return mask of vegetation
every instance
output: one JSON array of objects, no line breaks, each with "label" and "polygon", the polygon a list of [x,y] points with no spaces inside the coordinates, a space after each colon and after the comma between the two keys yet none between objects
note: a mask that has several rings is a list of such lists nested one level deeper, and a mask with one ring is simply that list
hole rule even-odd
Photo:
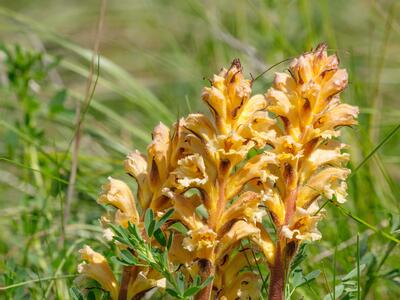
[{"label": "vegetation", "polygon": [[[400,295],[399,234],[399,128],[398,74],[399,24],[396,17],[400,9],[395,1],[370,2],[358,1],[186,1],[102,1],[78,1],[66,6],[60,2],[42,0],[38,2],[11,1],[0,7],[1,60],[0,143],[0,200],[1,228],[0,239],[2,280],[0,295],[6,299],[71,299],[83,297],[76,284],[79,249],[88,244],[110,262],[114,273],[119,276],[122,264],[138,264],[138,258],[126,252],[111,260],[119,250],[104,239],[99,220],[104,211],[96,202],[101,186],[110,174],[116,178],[129,179],[120,166],[128,153],[135,149],[143,151],[151,139],[150,131],[160,121],[169,126],[182,116],[200,111],[209,115],[200,104],[202,86],[208,85],[207,78],[220,66],[227,65],[236,57],[240,57],[246,77],[254,78],[253,93],[264,93],[270,85],[275,73],[287,70],[289,60],[325,40],[330,46],[328,53],[337,53],[349,74],[349,86],[341,97],[346,102],[360,107],[359,124],[356,129],[344,127],[341,140],[351,146],[347,151],[351,154],[348,201],[343,205],[333,201],[324,202],[326,218],[317,225],[323,236],[323,240],[311,244],[303,243],[292,263],[285,296],[297,299],[392,299]],[[127,231],[114,227],[119,242],[152,253],[155,260],[140,259],[161,273],[168,274],[161,252],[143,241],[132,226]],[[169,294],[178,298],[191,297],[210,282],[200,278],[185,283],[180,272],[168,278]],[[252,272],[266,279],[269,273],[256,254],[249,264]],[[85,297],[100,299],[108,296],[98,283],[90,282]],[[166,250],[170,245],[168,236],[162,237],[154,232],[154,237]],[[159,223],[160,219],[149,212],[146,225]],[[126,179],[133,191],[137,192],[137,185]],[[244,241],[241,247],[248,249],[250,241]]]}]

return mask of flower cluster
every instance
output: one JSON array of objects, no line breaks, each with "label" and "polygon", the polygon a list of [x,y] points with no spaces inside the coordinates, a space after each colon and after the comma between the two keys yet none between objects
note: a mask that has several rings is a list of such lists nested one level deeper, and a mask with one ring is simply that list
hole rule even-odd
[{"label": "flower cluster", "polygon": [[[322,197],[343,202],[347,196],[345,180],[350,171],[343,167],[349,157],[341,151],[346,146],[337,140],[340,127],[356,124],[357,108],[340,102],[339,96],[347,84],[347,72],[339,67],[336,55],[327,56],[326,45],[319,45],[315,51],[302,55],[291,63],[288,73],[277,73],[272,88],[264,95],[252,95],[252,81],[244,78],[239,60],[234,60],[229,69],[224,69],[211,80],[211,87],[204,88],[202,98],[212,112],[212,120],[202,114],[191,114],[175,123],[172,130],[160,123],[154,130],[145,156],[137,150],[129,154],[125,162],[125,171],[137,180],[137,199],[143,211],[150,209],[160,217],[173,207],[174,212],[169,223],[180,223],[186,227],[187,233],[176,232],[169,253],[170,261],[183,267],[188,282],[199,274],[203,280],[210,276],[214,276],[214,281],[197,295],[198,299],[208,299],[212,296],[222,299],[234,299],[256,294],[262,288],[258,276],[248,267],[249,263],[266,263],[271,271],[270,293],[279,299],[271,285],[279,286],[283,284],[288,265],[302,240],[318,240],[321,236],[315,225],[321,217],[318,200]],[[129,293],[128,299],[145,290],[131,288],[140,282],[147,289],[160,285],[159,274],[139,268],[124,273],[120,289],[105,259],[88,248],[81,253],[91,252],[83,257],[88,263],[80,266],[80,273],[98,281],[116,300],[119,293]],[[124,182],[110,178],[97,202],[115,207],[115,215],[102,218],[104,226],[111,222],[127,228],[129,222],[143,228],[143,217],[138,214],[133,194]],[[276,233],[274,239],[261,221],[269,214]],[[249,251],[260,251],[264,257],[256,261],[254,256],[248,255]],[[162,230],[173,230],[165,224]],[[244,239],[249,246],[243,248]]]}]

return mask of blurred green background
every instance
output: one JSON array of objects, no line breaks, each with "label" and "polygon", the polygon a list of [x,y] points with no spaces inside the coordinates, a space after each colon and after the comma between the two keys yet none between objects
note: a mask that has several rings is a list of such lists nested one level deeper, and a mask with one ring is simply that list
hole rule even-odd
[{"label": "blurred green background", "polygon": [[[256,76],[274,64],[312,49],[320,42],[327,42],[331,53],[337,53],[349,74],[349,86],[343,97],[344,101],[360,107],[359,127],[346,129],[341,139],[350,145],[353,170],[361,164],[349,181],[349,198],[344,211],[328,204],[326,218],[319,227],[323,235],[323,240],[308,247],[309,256],[302,266],[306,272],[318,269],[322,272],[315,281],[298,289],[292,299],[321,299],[332,290],[334,273],[338,292],[343,288],[339,299],[352,299],[358,279],[365,299],[393,299],[400,294],[400,251],[396,243],[382,235],[382,231],[399,237],[400,157],[400,135],[397,131],[400,120],[400,5],[399,1],[347,0],[280,0],[201,1],[197,0],[146,1],[132,0],[107,1],[103,27],[100,38],[100,69],[96,88],[82,124],[76,188],[67,222],[63,221],[67,189],[71,166],[71,143],[74,137],[75,109],[78,102],[84,103],[97,24],[101,5],[100,1],[57,0],[2,1],[0,5],[0,183],[0,271],[2,278],[0,298],[11,299],[69,299],[69,288],[74,278],[78,261],[77,249],[85,242],[103,250],[108,247],[102,240],[98,219],[102,212],[95,201],[101,185],[109,175],[130,180],[123,173],[123,158],[132,149],[144,150],[151,137],[151,129],[160,121],[170,125],[179,117],[191,112],[207,112],[200,99],[202,87],[209,84],[207,79],[235,58],[240,58],[246,74]],[[286,62],[278,65],[255,82],[254,93],[264,93],[270,87],[274,72],[286,70]],[[342,278],[356,267],[357,232],[360,236],[361,276]],[[26,53],[40,53],[41,57],[33,58]],[[10,80],[10,74],[18,77]]]}]

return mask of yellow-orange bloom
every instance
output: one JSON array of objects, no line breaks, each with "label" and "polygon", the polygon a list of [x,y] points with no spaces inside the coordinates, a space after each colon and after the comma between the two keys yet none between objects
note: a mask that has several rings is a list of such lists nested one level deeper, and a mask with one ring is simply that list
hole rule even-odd
[{"label": "yellow-orange bloom", "polygon": [[81,259],[85,261],[78,266],[78,272],[82,276],[90,278],[96,281],[101,284],[102,288],[110,293],[112,299],[117,300],[118,298],[118,290],[119,288],[115,277],[109,265],[104,256],[99,253],[95,252],[92,248],[86,245],[79,252],[81,256]]},{"label": "yellow-orange bloom", "polygon": [[107,205],[111,205],[118,209],[115,214],[115,222],[126,227],[129,221],[133,223],[137,223],[139,219],[138,213],[136,207],[134,197],[130,189],[127,184],[120,180],[112,179],[114,178],[108,177],[109,182],[103,185],[103,191],[98,200],[98,203]]}]

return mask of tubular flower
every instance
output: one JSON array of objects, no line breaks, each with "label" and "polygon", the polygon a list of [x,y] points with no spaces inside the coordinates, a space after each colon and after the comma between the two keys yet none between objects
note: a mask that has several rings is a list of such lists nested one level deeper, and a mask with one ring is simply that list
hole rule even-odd
[{"label": "tubular flower", "polygon": [[127,227],[129,221],[133,223],[137,223],[139,219],[138,213],[136,207],[134,197],[130,189],[127,184],[122,181],[114,179],[109,177],[109,182],[103,186],[103,191],[98,200],[99,204],[111,205],[117,209],[115,216],[115,223]]},{"label": "tubular flower", "polygon": [[[291,63],[288,74],[277,72],[272,88],[264,95],[252,95],[252,80],[244,78],[239,60],[235,59],[229,69],[224,69],[210,81],[212,86],[204,88],[202,96],[212,115],[211,119],[201,113],[191,114],[175,123],[171,130],[161,123],[153,130],[152,139],[145,155],[136,150],[129,154],[125,162],[125,171],[135,179],[138,187],[137,198],[142,210],[151,209],[160,217],[173,207],[170,223],[180,223],[186,227],[186,233],[176,231],[168,254],[170,261],[179,266],[189,282],[198,274],[203,279],[213,275],[214,280],[197,295],[197,299],[245,299],[257,295],[261,285],[258,275],[247,264],[265,263],[271,269],[269,298],[282,300],[284,282],[291,260],[302,240],[318,240],[322,236],[315,226],[323,216],[317,202],[322,196],[343,203],[346,197],[346,178],[350,171],[344,167],[350,156],[342,152],[345,145],[334,139],[340,135],[340,126],[356,125],[357,108],[340,102],[339,94],[347,86],[347,72],[338,68],[338,61],[335,55],[328,56],[325,45],[319,45],[315,51],[302,55]],[[99,203],[113,205],[117,210],[113,221],[125,227],[130,220],[143,229],[143,216],[138,215],[133,195],[124,182],[110,179],[99,199]],[[124,267],[120,292],[132,299],[156,286],[163,287],[161,275],[143,267]],[[277,234],[276,242],[272,240],[262,221],[265,215],[270,216]],[[249,261],[245,254],[250,250],[262,253],[264,257],[255,256]],[[163,226],[160,230],[174,230]],[[244,249],[243,240],[249,245]]]},{"label": "tubular flower", "polygon": [[78,272],[81,276],[89,278],[94,280],[101,284],[102,288],[110,293],[112,299],[118,299],[118,285],[115,277],[109,265],[104,256],[99,253],[95,252],[93,249],[86,245],[79,252],[81,256],[81,259],[85,261],[78,266]]}]

